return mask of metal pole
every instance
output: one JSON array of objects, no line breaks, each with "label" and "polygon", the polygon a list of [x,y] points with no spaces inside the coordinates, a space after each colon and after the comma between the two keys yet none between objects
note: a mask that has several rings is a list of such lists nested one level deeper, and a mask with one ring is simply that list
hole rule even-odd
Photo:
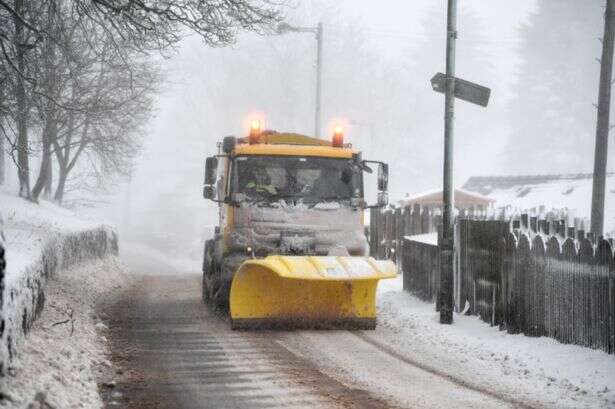
[{"label": "metal pole", "polygon": [[440,320],[441,324],[451,324],[453,320],[453,265],[454,243],[454,199],[453,176],[453,152],[455,88],[455,50],[457,34],[456,28],[457,10],[457,0],[448,0],[447,31],[446,74],[445,113],[444,155],[443,178],[443,218],[441,252],[441,269],[439,302]]},{"label": "metal pole", "polygon": [[5,158],[4,137],[2,134],[0,137],[0,185],[4,185],[5,183]]},{"label": "metal pole", "polygon": [[316,74],[316,90],[315,113],[315,129],[314,136],[318,138],[321,134],[320,132],[321,110],[321,98],[322,76],[322,51],[323,31],[323,27],[322,22],[319,22],[317,28],[316,36],[317,44],[317,51]]},{"label": "metal pole", "polygon": [[596,136],[592,198],[591,223],[591,231],[595,237],[603,236],[605,191],[607,162],[608,140],[610,125],[610,108],[611,96],[613,55],[615,35],[615,0],[607,0],[607,4],[605,16],[605,23],[601,64]]}]

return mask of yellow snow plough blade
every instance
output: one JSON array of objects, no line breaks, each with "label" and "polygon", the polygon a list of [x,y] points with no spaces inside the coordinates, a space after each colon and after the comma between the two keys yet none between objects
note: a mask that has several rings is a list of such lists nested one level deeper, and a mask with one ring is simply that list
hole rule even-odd
[{"label": "yellow snow plough blade", "polygon": [[366,257],[302,256],[269,256],[263,259],[248,260],[240,266],[233,279],[230,294],[230,311],[232,328],[310,327],[315,328],[346,327],[373,329],[376,324],[376,309],[375,300],[377,284],[380,279],[396,277],[395,265],[390,261],[379,261]]}]

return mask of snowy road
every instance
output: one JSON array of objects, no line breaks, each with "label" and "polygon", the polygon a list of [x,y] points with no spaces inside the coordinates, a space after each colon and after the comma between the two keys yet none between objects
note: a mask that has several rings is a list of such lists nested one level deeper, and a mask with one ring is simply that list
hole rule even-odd
[{"label": "snowy road", "polygon": [[120,378],[114,388],[102,388],[107,407],[146,408],[217,408],[300,407],[387,408],[391,407],[414,408],[441,408],[460,407],[483,408],[519,407],[487,391],[455,382],[444,374],[425,369],[380,341],[377,332],[346,331],[232,332],[225,318],[210,313],[200,301],[200,277],[195,275],[166,275],[162,276],[145,276],[116,302],[105,309],[110,318],[109,335],[113,361],[119,368]]}]

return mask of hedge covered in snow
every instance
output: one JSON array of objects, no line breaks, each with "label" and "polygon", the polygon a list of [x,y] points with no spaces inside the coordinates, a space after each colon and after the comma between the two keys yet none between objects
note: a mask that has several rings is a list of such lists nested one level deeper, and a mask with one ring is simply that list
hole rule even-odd
[{"label": "hedge covered in snow", "polygon": [[118,254],[118,242],[116,233],[109,227],[102,226],[79,231],[48,231],[46,235],[32,239],[40,241],[40,250],[37,256],[30,260],[18,260],[19,270],[18,274],[7,274],[11,267],[11,252],[10,243],[6,243],[6,270],[2,264],[0,273],[0,376],[4,376],[9,365],[17,350],[19,344],[27,334],[33,323],[43,309],[45,302],[45,286],[48,279],[58,271],[79,262],[96,258],[101,258],[110,254]]}]

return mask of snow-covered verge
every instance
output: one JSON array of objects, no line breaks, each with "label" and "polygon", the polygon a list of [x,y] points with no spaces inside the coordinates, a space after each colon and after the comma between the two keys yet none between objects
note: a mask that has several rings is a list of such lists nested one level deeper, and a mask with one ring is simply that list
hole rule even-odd
[{"label": "snow-covered verge", "polygon": [[130,284],[130,278],[116,257],[111,256],[97,261],[78,264],[68,269],[60,271],[48,281],[45,292],[46,306],[40,317],[34,324],[20,348],[20,352],[10,365],[7,375],[2,379],[0,408],[101,408],[102,404],[98,391],[97,382],[105,382],[111,365],[106,357],[106,341],[101,332],[106,328],[102,322],[105,317],[99,316],[96,310],[97,303]]},{"label": "snow-covered verge", "polygon": [[0,212],[3,216],[4,224],[6,271],[0,282],[0,376],[6,373],[7,367],[18,351],[18,347],[41,312],[45,303],[45,288],[47,280],[60,270],[85,260],[100,258],[110,254],[117,254],[118,247],[116,234],[111,228],[92,221],[81,220],[70,211],[46,202],[38,205],[0,191]]},{"label": "snow-covered verge", "polygon": [[453,325],[441,325],[433,304],[423,302],[402,290],[402,276],[392,280],[382,280],[379,286],[378,303],[379,327],[373,335],[404,355],[410,356],[414,361],[466,383],[479,386],[537,407],[570,408],[615,408],[615,356],[596,350],[570,345],[565,345],[546,337],[532,338],[521,335],[510,335],[486,324],[476,317],[456,314]]}]

